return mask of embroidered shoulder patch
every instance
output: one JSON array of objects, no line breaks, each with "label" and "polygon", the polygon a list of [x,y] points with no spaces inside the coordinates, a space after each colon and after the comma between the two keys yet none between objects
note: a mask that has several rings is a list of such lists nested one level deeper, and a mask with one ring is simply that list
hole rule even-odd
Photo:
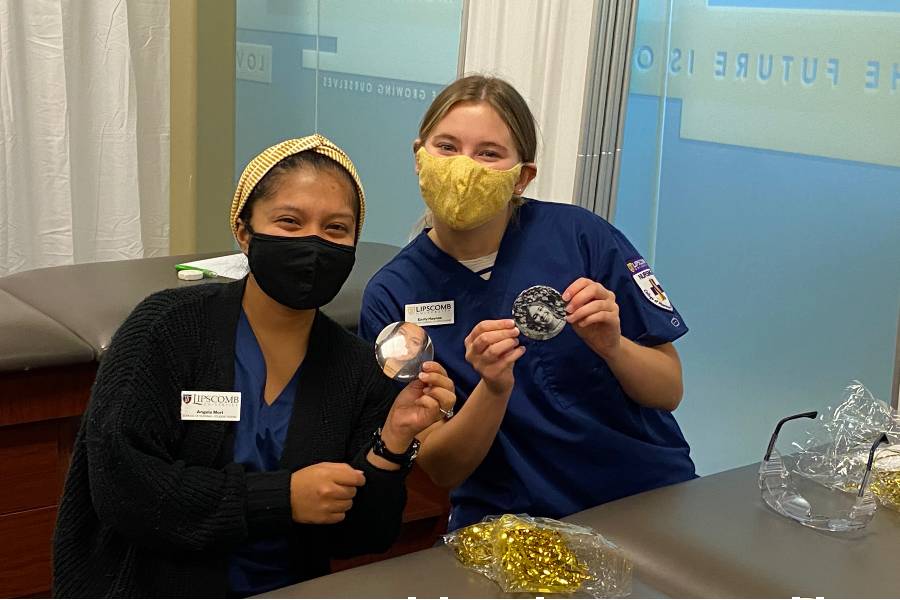
[{"label": "embroidered shoulder patch", "polygon": [[673,311],[672,305],[667,295],[646,261],[642,258],[638,257],[637,258],[627,261],[626,266],[631,273],[634,280],[646,298],[652,303],[658,307],[668,311]]}]

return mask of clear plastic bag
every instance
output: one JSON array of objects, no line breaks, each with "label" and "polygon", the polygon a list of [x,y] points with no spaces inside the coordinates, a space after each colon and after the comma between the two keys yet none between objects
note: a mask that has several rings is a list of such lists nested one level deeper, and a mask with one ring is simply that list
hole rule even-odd
[{"label": "clear plastic bag", "polygon": [[546,518],[507,514],[500,516],[490,516],[475,524],[458,530],[444,536],[445,543],[452,548],[461,563],[481,573],[496,582],[505,593],[515,592],[569,594],[597,598],[621,598],[631,594],[632,564],[618,547],[591,529]]},{"label": "clear plastic bag", "polygon": [[895,510],[900,510],[900,445],[900,419],[888,404],[878,399],[860,381],[853,381],[845,390],[840,403],[820,412],[818,417],[809,425],[800,441],[794,443],[793,471],[829,488],[856,493],[866,471],[868,455],[874,440],[883,433],[887,434],[891,446],[883,446],[876,450],[871,477],[871,489],[882,504]]}]

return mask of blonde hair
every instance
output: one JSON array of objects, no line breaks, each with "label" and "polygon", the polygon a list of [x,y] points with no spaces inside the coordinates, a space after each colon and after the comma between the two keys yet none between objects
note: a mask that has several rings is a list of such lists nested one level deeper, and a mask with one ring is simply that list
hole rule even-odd
[{"label": "blonde hair", "polygon": [[534,162],[537,150],[537,130],[534,117],[526,102],[516,89],[503,79],[477,74],[460,78],[442,90],[431,104],[423,117],[419,130],[419,137],[423,144],[435,127],[457,103],[468,101],[482,101],[488,103],[498,114],[510,130],[517,151],[522,162]]},{"label": "blonde hair", "polygon": [[[482,101],[488,103],[498,114],[509,129],[521,161],[525,163],[534,162],[537,154],[537,130],[536,121],[527,103],[518,91],[505,80],[487,75],[473,74],[456,80],[441,91],[433,101],[424,115],[420,125],[418,137],[423,144],[437,125],[457,103],[471,101]],[[432,215],[427,210],[415,223],[411,232],[410,240],[425,228],[432,226]],[[525,200],[518,196],[514,196],[512,201],[514,208],[518,208]]]}]

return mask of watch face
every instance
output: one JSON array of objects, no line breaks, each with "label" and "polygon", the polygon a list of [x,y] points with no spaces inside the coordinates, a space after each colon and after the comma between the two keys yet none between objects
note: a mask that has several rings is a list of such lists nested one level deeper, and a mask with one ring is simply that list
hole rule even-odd
[{"label": "watch face", "polygon": [[549,286],[532,286],[521,292],[513,304],[512,314],[517,326],[523,335],[535,340],[549,340],[561,332],[566,323],[566,303],[559,292]]},{"label": "watch face", "polygon": [[434,352],[432,343],[427,333],[421,326],[407,322],[397,322],[389,325],[383,329],[376,339],[376,358],[384,373],[390,378],[404,382],[413,380],[418,376],[424,363],[433,360]]}]

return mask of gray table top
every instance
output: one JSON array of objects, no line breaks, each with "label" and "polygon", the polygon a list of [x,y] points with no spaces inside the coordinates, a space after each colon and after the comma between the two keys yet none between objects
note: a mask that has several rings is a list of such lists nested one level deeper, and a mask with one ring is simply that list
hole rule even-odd
[{"label": "gray table top", "polygon": [[[595,528],[617,542],[635,562],[635,567],[647,582],[673,597],[874,597],[896,597],[900,592],[900,514],[880,507],[866,529],[852,534],[836,534],[809,529],[770,510],[760,498],[755,464],[629,497],[579,513],[565,520]],[[823,496],[830,493],[814,484],[808,484]]]},{"label": "gray table top", "polygon": [[[592,527],[620,545],[635,565],[632,597],[848,597],[896,597],[900,591],[900,514],[880,507],[867,529],[853,534],[831,534],[810,529],[774,513],[761,501],[756,481],[757,464],[748,466],[626,498],[573,515],[565,520]],[[305,597],[504,597],[494,583],[458,564],[449,548],[434,548],[297,584],[263,595],[270,598]]]},{"label": "gray table top", "polygon": [[[463,566],[458,562],[450,548],[442,546],[343,571],[263,594],[261,598],[438,598],[442,596],[456,598],[520,598],[531,596],[522,594],[504,594],[495,583],[482,575]],[[645,598],[663,598],[659,592],[635,577],[632,586],[632,597]],[[549,598],[553,594],[542,594]]]}]

